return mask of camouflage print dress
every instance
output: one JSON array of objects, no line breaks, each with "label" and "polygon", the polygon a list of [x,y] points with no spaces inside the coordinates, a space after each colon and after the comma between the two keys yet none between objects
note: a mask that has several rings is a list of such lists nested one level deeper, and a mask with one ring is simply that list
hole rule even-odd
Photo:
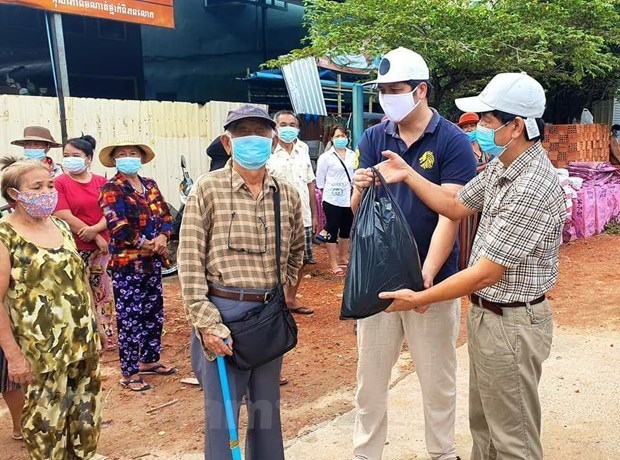
[{"label": "camouflage print dress", "polygon": [[98,352],[100,348],[95,319],[84,275],[84,266],[68,227],[62,220],[52,218],[63,234],[63,244],[57,248],[40,247],[22,238],[8,222],[0,221],[0,241],[9,251],[11,268],[9,285],[4,302],[9,315],[14,336],[32,369],[33,381],[27,386],[22,426],[25,440],[31,459],[91,458],[95,454],[100,425],[100,382]]}]

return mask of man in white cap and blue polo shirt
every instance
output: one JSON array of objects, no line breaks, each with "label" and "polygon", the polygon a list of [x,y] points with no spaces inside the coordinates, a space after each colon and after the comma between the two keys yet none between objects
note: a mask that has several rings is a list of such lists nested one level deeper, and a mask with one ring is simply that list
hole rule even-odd
[{"label": "man in white cap and blue polo shirt", "polygon": [[[356,404],[357,408],[353,442],[355,459],[376,460],[381,458],[387,435],[387,400],[391,371],[400,353],[403,340],[407,339],[409,349],[422,389],[426,445],[432,459],[453,460],[457,458],[454,442],[454,431],[456,396],[456,347],[460,318],[460,297],[456,295],[427,305],[425,315],[412,311],[395,314],[381,313],[358,321],[358,360]],[[429,70],[423,58],[413,51],[401,47],[386,54],[380,62],[377,79],[369,83],[379,86],[379,102],[389,119],[366,130],[358,146],[358,166],[364,170],[383,161],[382,152],[391,151],[431,182],[452,195],[476,175],[476,166],[469,138],[457,127],[428,106]],[[456,239],[459,224],[439,215],[427,206],[404,184],[395,184],[391,189],[404,213],[417,241],[425,287],[429,288],[457,272],[458,246]],[[352,206],[355,211],[359,203],[362,189],[371,183],[358,181],[352,199]]]},{"label": "man in white cap and blue polo shirt", "polygon": [[[552,340],[553,320],[546,294],[556,282],[558,273],[558,255],[565,215],[564,197],[556,173],[541,144],[544,128],[545,93],[542,87],[536,80],[524,73],[504,73],[495,76],[479,96],[455,100],[460,110],[482,113],[477,130],[477,139],[483,150],[495,156],[486,169],[457,193],[437,186],[424,179],[392,152],[384,153],[387,160],[380,168],[390,182],[404,183],[432,209],[456,222],[477,211],[482,213],[468,268],[421,293],[405,290],[380,294],[384,298],[394,298],[389,311],[419,311],[424,305],[469,294],[471,302],[468,320],[468,342],[470,362],[470,426],[473,439],[472,460],[491,459],[542,459],[541,430],[541,408],[538,391],[543,362],[549,355]],[[371,176],[360,172],[355,182],[366,183]]]}]

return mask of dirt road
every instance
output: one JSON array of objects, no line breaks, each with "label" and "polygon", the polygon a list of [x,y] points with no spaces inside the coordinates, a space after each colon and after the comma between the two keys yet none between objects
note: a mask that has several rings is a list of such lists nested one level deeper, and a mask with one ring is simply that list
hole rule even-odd
[{"label": "dirt road", "polygon": [[[182,309],[178,284],[174,280],[165,284],[166,321],[165,326],[163,361],[178,366],[180,373],[167,377],[146,377],[154,389],[143,393],[131,393],[118,386],[118,357],[113,353],[104,354],[103,413],[104,426],[101,435],[99,452],[111,459],[200,458],[203,439],[203,417],[202,394],[197,388],[180,383],[180,379],[192,376],[189,361],[189,330]],[[352,409],[352,396],[355,383],[356,352],[353,323],[338,320],[343,279],[330,277],[324,249],[319,247],[317,251],[319,263],[311,267],[311,278],[305,280],[300,290],[301,301],[315,309],[314,317],[297,317],[300,331],[300,345],[285,357],[284,374],[291,382],[282,388],[282,408],[285,433],[288,442],[307,432],[318,423],[330,420]],[[581,240],[561,247],[560,283],[550,292],[557,326],[586,335],[609,331],[620,331],[620,289],[618,281],[620,266],[620,236],[602,235],[586,240]],[[4,403],[0,401],[0,459],[27,460],[23,444],[10,440],[10,421]],[[585,441],[581,443],[578,438],[567,444],[576,456],[584,452]],[[405,376],[411,369],[410,363],[404,358],[397,367],[400,373]],[[152,413],[146,411],[175,399],[180,402]],[[620,425],[620,420],[609,420],[610,424]],[[585,343],[582,351],[587,356],[589,350]],[[464,326],[462,327],[460,345],[463,341]],[[463,315],[467,308],[464,302]]]}]

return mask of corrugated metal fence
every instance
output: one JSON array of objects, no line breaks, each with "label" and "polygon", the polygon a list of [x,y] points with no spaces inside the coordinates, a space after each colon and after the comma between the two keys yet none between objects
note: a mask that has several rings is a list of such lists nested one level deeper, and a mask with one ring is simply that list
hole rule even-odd
[{"label": "corrugated metal fence", "polygon": [[[191,174],[194,179],[208,170],[209,160],[205,153],[205,149],[215,137],[220,136],[227,111],[243,104],[213,101],[203,105],[177,102],[135,101],[77,98],[66,98],[67,128],[69,137],[77,137],[82,133],[92,135],[97,141],[97,151],[92,169],[94,173],[110,177],[117,171],[101,166],[97,156],[100,149],[114,143],[128,140],[149,144],[157,154],[155,160],[143,167],[141,174],[155,179],[169,202],[175,207],[179,205],[178,186],[181,177],[180,164],[181,153],[185,156]],[[10,145],[10,141],[22,137],[24,126],[38,125],[48,127],[57,141],[61,141],[57,99],[48,97],[0,95],[0,156],[12,155],[23,156],[23,149]],[[51,149],[50,156],[56,161],[61,161],[62,149]]]}]

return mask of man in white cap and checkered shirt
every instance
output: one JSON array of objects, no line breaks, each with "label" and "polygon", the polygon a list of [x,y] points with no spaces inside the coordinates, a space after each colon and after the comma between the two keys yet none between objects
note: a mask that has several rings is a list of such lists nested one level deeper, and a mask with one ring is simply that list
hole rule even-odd
[{"label": "man in white cap and checkered shirt", "polygon": [[[377,460],[381,458],[388,431],[387,402],[391,371],[401,351],[405,338],[420,383],[423,400],[423,411],[419,409],[419,418],[424,417],[426,448],[432,460],[457,460],[454,441],[456,396],[456,344],[460,322],[460,297],[455,295],[440,302],[427,304],[428,313],[405,312],[396,314],[380,313],[358,321],[358,359],[356,405],[357,409],[353,439],[355,460]],[[380,62],[377,79],[368,83],[378,85],[379,101],[388,119],[366,130],[358,146],[358,167],[368,168],[383,162],[383,151],[392,151],[429,181],[454,194],[475,176],[476,166],[470,140],[461,130],[427,105],[431,89],[429,68],[421,55],[411,50],[401,47],[387,53]],[[439,215],[413,194],[406,184],[395,184],[391,188],[417,242],[425,288],[440,282],[458,271],[458,243],[456,239],[459,223]],[[358,183],[352,197],[352,208],[356,210],[361,197],[361,189],[370,183]]]},{"label": "man in white cap and checkered shirt", "polygon": [[[486,169],[456,194],[427,182],[392,152],[385,152],[386,161],[379,167],[389,182],[403,182],[433,210],[456,221],[478,211],[482,213],[468,268],[425,291],[415,292],[408,290],[383,293],[379,297],[395,299],[387,311],[419,311],[426,304],[469,294],[471,302],[468,318],[468,341],[470,364],[469,418],[473,442],[471,459],[542,459],[541,430],[541,408],[538,392],[543,363],[550,354],[553,326],[551,310],[545,295],[557,281],[559,248],[566,210],[563,194],[555,171],[542,146],[544,127],[545,94],[541,85],[526,73],[503,73],[495,76],[480,95],[456,100],[457,107],[464,111],[481,113],[481,119],[477,129],[477,139],[483,150],[495,156]],[[371,178],[367,171],[359,171],[355,179],[356,185],[364,186]]]}]

